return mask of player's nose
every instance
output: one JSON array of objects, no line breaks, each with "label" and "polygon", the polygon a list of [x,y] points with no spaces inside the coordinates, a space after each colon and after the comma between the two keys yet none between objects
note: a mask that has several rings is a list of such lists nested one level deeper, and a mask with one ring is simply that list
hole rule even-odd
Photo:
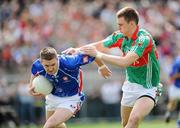
[{"label": "player's nose", "polygon": [[53,70],[52,66],[51,68],[50,66],[48,69],[49,72],[52,72]]}]

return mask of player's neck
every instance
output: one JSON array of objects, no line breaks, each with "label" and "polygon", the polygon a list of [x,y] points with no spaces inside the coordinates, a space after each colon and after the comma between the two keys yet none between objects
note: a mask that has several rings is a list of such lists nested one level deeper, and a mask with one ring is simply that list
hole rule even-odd
[{"label": "player's neck", "polygon": [[137,26],[136,26],[132,27],[132,28],[127,35],[128,39],[130,39],[133,35],[137,28]]}]

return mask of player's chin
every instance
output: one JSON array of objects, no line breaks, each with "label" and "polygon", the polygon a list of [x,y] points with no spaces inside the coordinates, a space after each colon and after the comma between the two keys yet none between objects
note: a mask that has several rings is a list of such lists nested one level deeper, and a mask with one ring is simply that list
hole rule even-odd
[{"label": "player's chin", "polygon": [[54,74],[53,70],[52,72],[46,72],[50,75],[53,75]]}]

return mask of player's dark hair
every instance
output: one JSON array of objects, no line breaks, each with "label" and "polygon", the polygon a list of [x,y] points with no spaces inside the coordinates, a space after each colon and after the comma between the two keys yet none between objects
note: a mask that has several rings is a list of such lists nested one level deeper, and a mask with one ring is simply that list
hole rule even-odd
[{"label": "player's dark hair", "polygon": [[117,18],[124,17],[125,20],[129,23],[130,21],[134,21],[137,25],[139,21],[139,16],[138,12],[134,9],[129,7],[124,7],[126,8],[123,8],[116,13]]},{"label": "player's dark hair", "polygon": [[55,49],[51,47],[47,47],[43,48],[40,52],[40,58],[42,59],[49,60],[53,59],[57,57],[57,53]]}]

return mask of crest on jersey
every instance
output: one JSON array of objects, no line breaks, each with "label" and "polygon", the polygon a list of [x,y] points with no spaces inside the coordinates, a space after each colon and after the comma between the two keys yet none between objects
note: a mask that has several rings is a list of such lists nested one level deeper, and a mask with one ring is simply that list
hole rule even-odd
[{"label": "crest on jersey", "polygon": [[139,42],[138,45],[138,46],[142,46],[143,42]]}]

